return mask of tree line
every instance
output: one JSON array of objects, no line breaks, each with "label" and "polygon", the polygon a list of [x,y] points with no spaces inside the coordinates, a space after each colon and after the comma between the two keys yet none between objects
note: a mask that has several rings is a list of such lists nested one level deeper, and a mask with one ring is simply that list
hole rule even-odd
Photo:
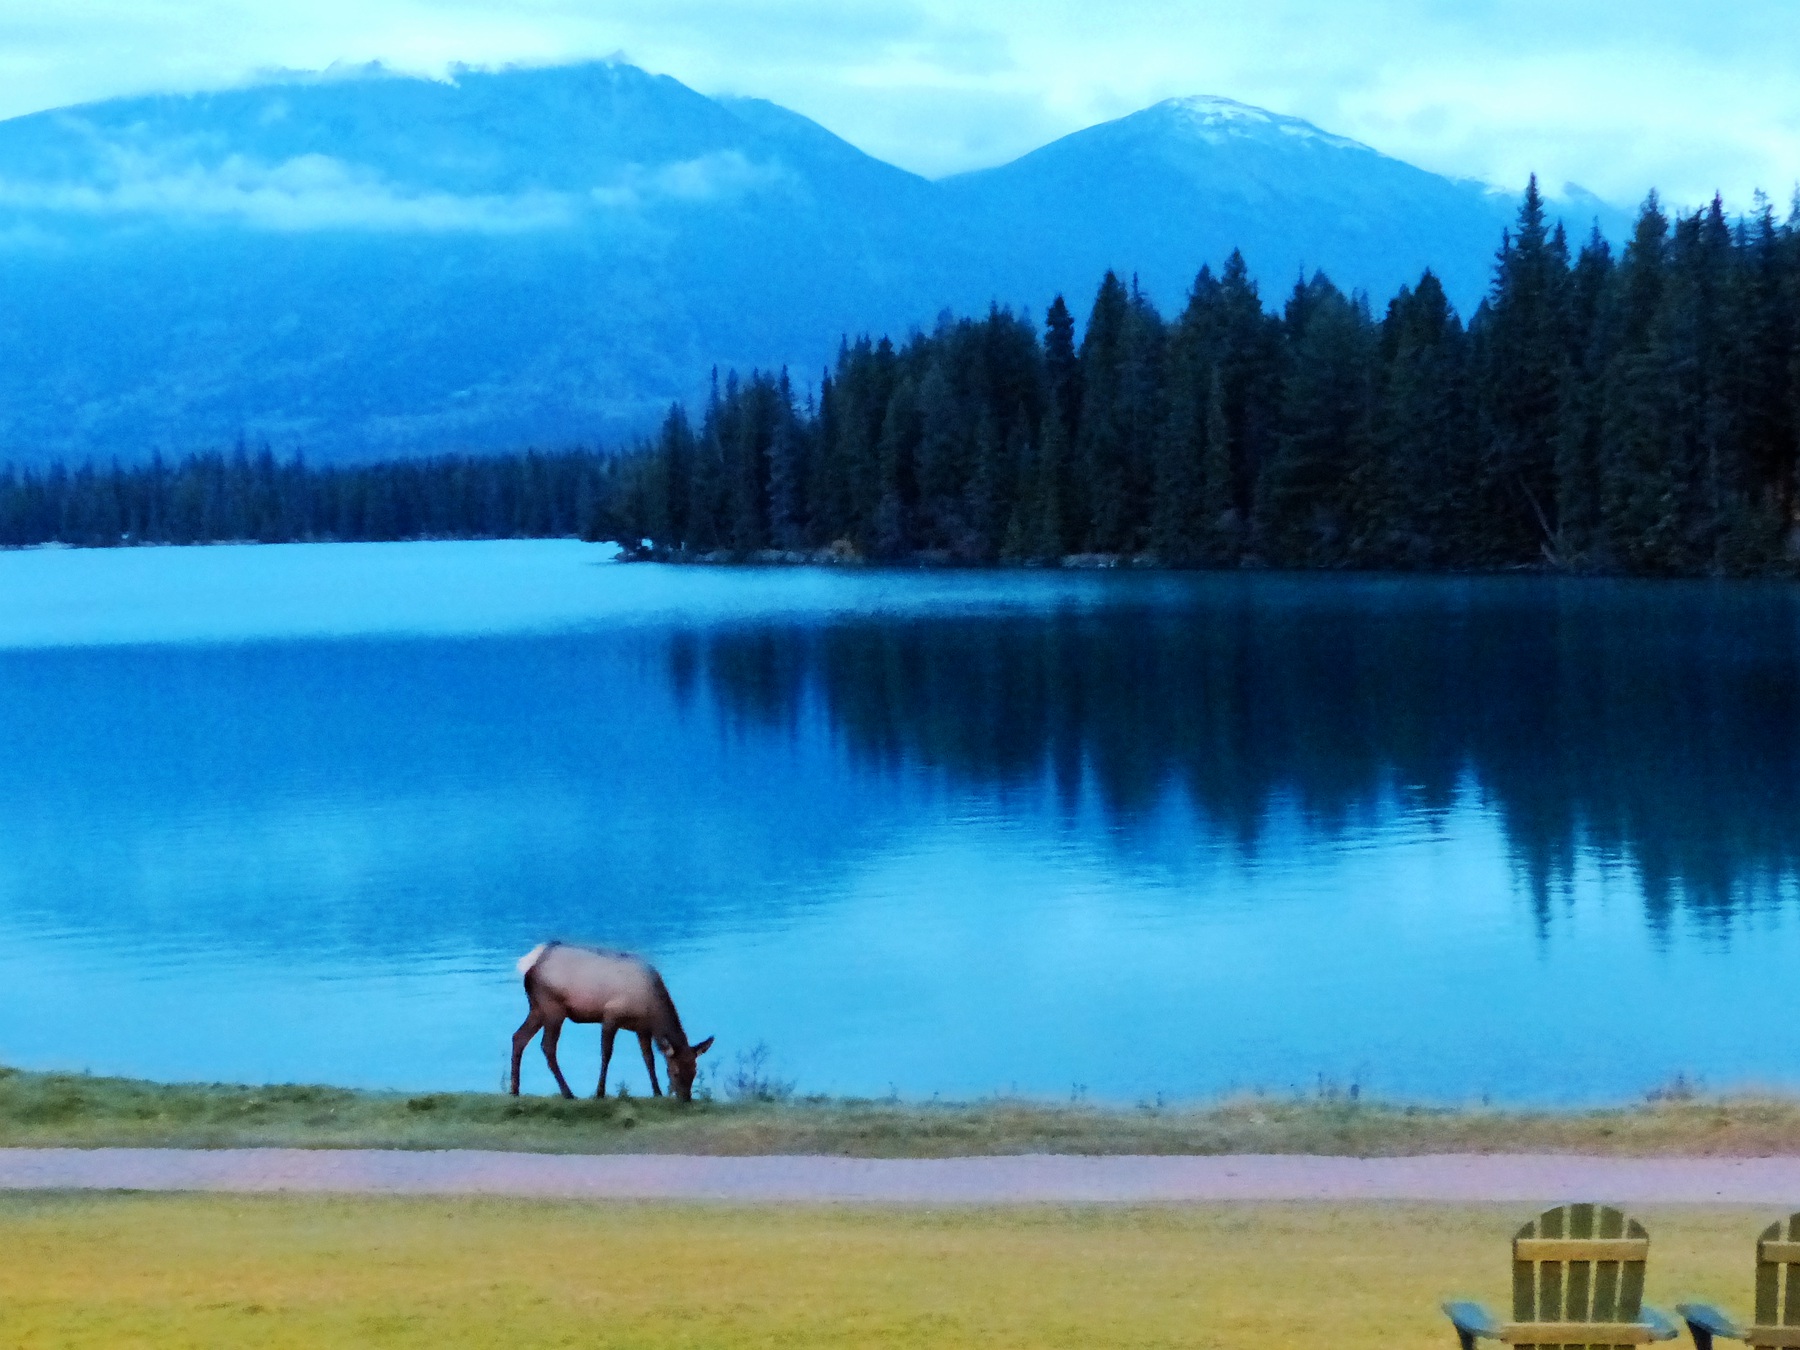
[{"label": "tree line", "polygon": [[1346,294],[1321,273],[1299,279],[1277,313],[1266,306],[1240,255],[1200,272],[1181,314],[1166,319],[1135,283],[1107,274],[1081,331],[1060,295],[1042,325],[1002,308],[892,340],[846,340],[817,390],[798,395],[786,372],[726,376],[695,416],[675,405],[654,438],[626,450],[445,457],[326,467],[244,450],[126,466],[0,470],[0,545],[584,535],[672,557],[819,556],[974,563],[1138,560],[1166,565],[1495,569],[1524,566],[1661,574],[1790,573],[1800,561],[1796,467],[1800,441],[1800,204],[1785,222],[1760,198],[1749,217],[1730,219],[1721,204],[1671,215],[1652,194],[1618,254],[1596,229],[1577,249],[1547,214],[1534,178],[1497,254],[1492,288],[1465,324],[1429,270],[1376,315],[1363,294]]},{"label": "tree line", "polygon": [[1464,324],[1431,271],[1394,297],[1381,315],[1319,273],[1299,280],[1277,314],[1267,309],[1240,255],[1200,272],[1182,313],[1166,320],[1140,288],[1108,273],[1077,343],[1074,316],[1058,296],[1039,335],[1027,319],[998,307],[982,319],[942,319],[930,334],[844,344],[816,394],[798,400],[786,373],[727,377],[696,419],[675,406],[654,441],[630,456],[597,531],[682,556],[835,549],[873,559],[1041,563],[1083,554],[1172,565],[1419,568],[1553,567],[1648,573],[1786,572],[1800,552],[1795,495],[1800,409],[1800,209],[1783,223],[1763,198],[1748,218],[1729,219],[1721,204],[1673,216],[1651,195],[1618,255],[1596,229],[1577,249],[1547,214],[1534,178],[1498,252],[1491,291]]},{"label": "tree line", "polygon": [[58,542],[78,546],[222,542],[373,541],[428,538],[561,537],[583,534],[602,514],[622,467],[617,458],[587,450],[488,457],[446,456],[347,466],[310,466],[300,457],[280,461],[266,448],[254,453],[242,446],[231,453],[196,454],[172,464],[155,455],[144,465],[31,469],[0,468],[0,547]]}]

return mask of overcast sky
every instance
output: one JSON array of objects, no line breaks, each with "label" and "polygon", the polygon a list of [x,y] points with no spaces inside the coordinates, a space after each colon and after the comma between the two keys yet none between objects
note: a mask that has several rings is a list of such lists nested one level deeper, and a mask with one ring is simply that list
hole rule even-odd
[{"label": "overcast sky", "polygon": [[1438,172],[1516,186],[1534,168],[1552,185],[1571,180],[1625,204],[1656,184],[1674,201],[1699,201],[1718,188],[1739,206],[1761,185],[1785,208],[1800,172],[1800,10],[1794,0],[1593,0],[1575,5],[1547,0],[1107,0],[727,0],[304,0],[0,0],[0,117],[126,93],[235,84],[268,67],[311,69],[376,59],[405,70],[441,72],[451,64],[547,63],[617,54],[707,92],[761,95],[805,113],[874,155],[932,176],[1001,162],[1060,135],[1179,93],[1217,93],[1298,116]]}]

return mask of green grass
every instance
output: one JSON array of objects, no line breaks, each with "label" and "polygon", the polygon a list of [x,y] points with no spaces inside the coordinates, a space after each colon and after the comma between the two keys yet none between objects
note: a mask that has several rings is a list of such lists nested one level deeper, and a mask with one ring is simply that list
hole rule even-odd
[{"label": "green grass", "polygon": [[[920,1210],[805,1206],[742,1207],[488,1200],[50,1194],[0,1198],[0,1344],[85,1350],[118,1347],[533,1347],[1058,1347],[1342,1347],[1346,1350],[1442,1350],[1456,1342],[1437,1305],[1448,1296],[1475,1296],[1501,1312],[1509,1305],[1508,1239],[1533,1207],[1496,1205],[1302,1204]],[[1637,1211],[1653,1237],[1646,1299],[1663,1307],[1697,1295],[1743,1311],[1750,1297],[1755,1233],[1769,1216],[1757,1210],[1678,1207]]]},{"label": "green grass", "polygon": [[1603,1110],[1547,1111],[1430,1108],[1337,1098],[1240,1097],[1198,1106],[1115,1108],[996,1100],[944,1105],[831,1099],[678,1105],[666,1099],[584,1100],[463,1093],[406,1095],[311,1086],[167,1085],[124,1079],[0,1070],[0,1146],[100,1145],[485,1148],[556,1152],[817,1153],[888,1157],[1054,1152],[1096,1154],[1310,1153],[1385,1156],[1443,1152],[1585,1152],[1628,1155],[1759,1155],[1800,1152],[1800,1099],[1765,1096],[1665,1100]]}]

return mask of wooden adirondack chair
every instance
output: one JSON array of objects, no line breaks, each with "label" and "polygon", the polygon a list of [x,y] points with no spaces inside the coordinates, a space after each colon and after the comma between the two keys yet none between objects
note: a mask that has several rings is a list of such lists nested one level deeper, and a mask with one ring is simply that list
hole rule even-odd
[{"label": "wooden adirondack chair", "polygon": [[1478,1337],[1526,1347],[1588,1347],[1592,1350],[1612,1350],[1677,1338],[1679,1329],[1662,1314],[1641,1304],[1649,1242],[1643,1226],[1614,1208],[1588,1204],[1573,1204],[1549,1209],[1517,1231],[1513,1245],[1513,1305],[1511,1322],[1497,1322],[1479,1303],[1449,1302],[1442,1306],[1457,1329],[1462,1350],[1473,1350]]},{"label": "wooden adirondack chair", "polygon": [[1757,1241],[1754,1323],[1744,1328],[1712,1306],[1701,1304],[1677,1304],[1677,1312],[1686,1320],[1698,1350],[1710,1350],[1715,1335],[1743,1341],[1751,1347],[1800,1347],[1800,1212],[1768,1226]]}]

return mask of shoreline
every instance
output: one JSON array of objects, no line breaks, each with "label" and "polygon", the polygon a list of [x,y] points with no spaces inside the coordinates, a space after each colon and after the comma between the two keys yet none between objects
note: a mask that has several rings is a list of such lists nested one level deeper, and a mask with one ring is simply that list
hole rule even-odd
[{"label": "shoreline", "polygon": [[1299,576],[1341,575],[1404,578],[1464,578],[1515,577],[1692,582],[1737,581],[1790,583],[1800,580],[1800,558],[1755,571],[1715,567],[1692,569],[1636,569],[1586,561],[1527,561],[1484,566],[1460,565],[1404,566],[1361,564],[1300,565],[1271,562],[1255,555],[1205,561],[1168,561],[1152,553],[1075,553],[1052,557],[964,557],[942,550],[926,550],[888,557],[870,556],[844,545],[798,549],[714,550],[644,549],[576,533],[562,534],[417,534],[397,538],[319,537],[268,540],[221,537],[178,542],[158,539],[79,542],[52,539],[28,543],[0,543],[0,555],[45,552],[119,552],[132,551],[472,543],[562,542],[616,548],[618,553],[601,560],[610,563],[779,570],[803,568],[844,571],[1021,573],[1044,572],[1120,572],[1159,575],[1264,573]]},{"label": "shoreline", "polygon": [[1072,553],[1057,557],[967,558],[941,550],[926,550],[890,557],[870,557],[841,542],[820,548],[739,550],[724,548],[702,551],[662,548],[641,549],[619,542],[615,563],[656,563],[672,566],[721,567],[779,570],[806,567],[836,570],[876,570],[936,572],[1119,572],[1163,575],[1265,573],[1302,576],[1347,575],[1390,577],[1519,577],[1667,581],[1793,581],[1800,578],[1800,565],[1789,564],[1750,572],[1716,568],[1689,570],[1637,570],[1595,563],[1546,560],[1485,566],[1415,566],[1297,565],[1273,563],[1255,555],[1201,562],[1168,561],[1152,553]]},{"label": "shoreline", "polygon": [[826,1155],[849,1159],[934,1159],[1039,1155],[1110,1157],[1329,1156],[1374,1159],[1432,1156],[1517,1155],[1717,1159],[1800,1158],[1800,1095],[1676,1096],[1601,1108],[1441,1107],[1329,1095],[1313,1097],[1244,1096],[1180,1105],[1103,1106],[1002,1099],[956,1103],[813,1098],[677,1104],[667,1098],[565,1099],[485,1093],[403,1093],[304,1085],[174,1084],[0,1068],[0,1148],[74,1148],[480,1150],[527,1154],[753,1156]]}]

